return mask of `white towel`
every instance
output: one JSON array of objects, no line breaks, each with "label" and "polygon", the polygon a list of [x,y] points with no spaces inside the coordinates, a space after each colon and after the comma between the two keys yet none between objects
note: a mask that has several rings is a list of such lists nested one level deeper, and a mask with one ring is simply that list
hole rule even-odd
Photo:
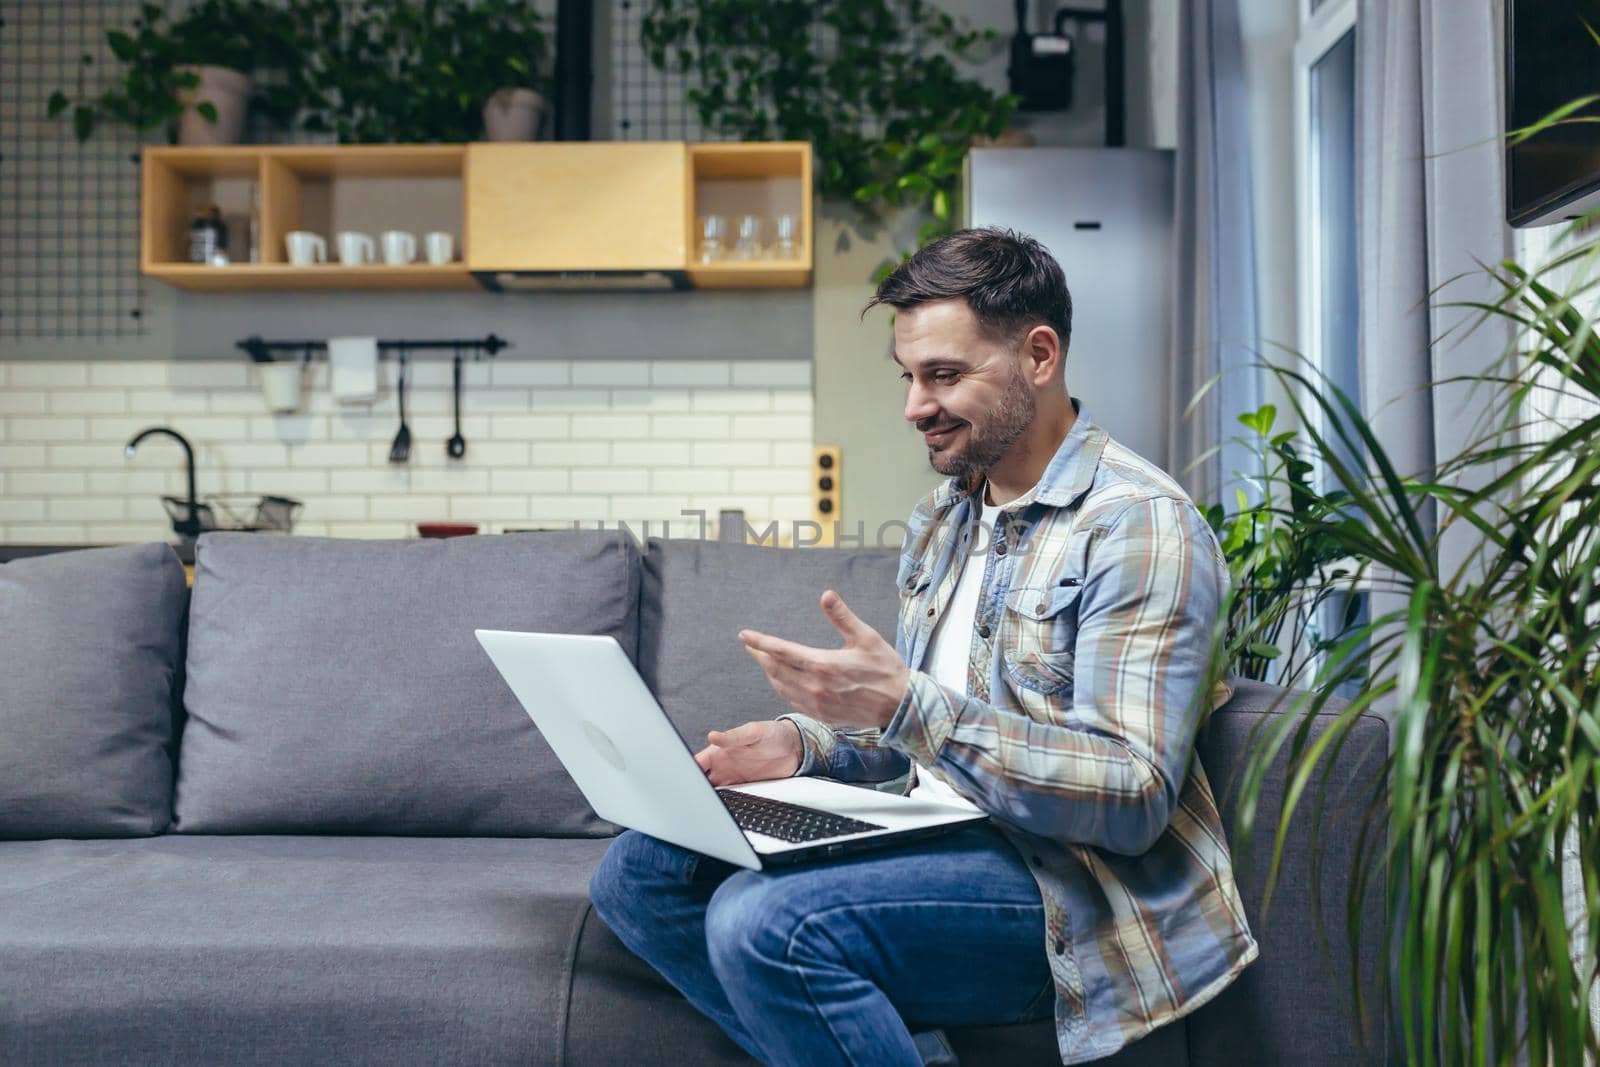
[{"label": "white towel", "polygon": [[376,337],[338,337],[328,339],[327,346],[331,371],[331,388],[335,400],[342,404],[361,404],[370,405],[376,402],[378,395],[378,350]]}]

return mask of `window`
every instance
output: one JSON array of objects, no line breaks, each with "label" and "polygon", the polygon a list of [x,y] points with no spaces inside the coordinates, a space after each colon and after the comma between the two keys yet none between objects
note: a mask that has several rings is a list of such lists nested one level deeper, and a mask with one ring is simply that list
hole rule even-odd
[{"label": "window", "polygon": [[[1303,0],[1301,28],[1295,51],[1295,120],[1296,138],[1299,346],[1302,354],[1333,384],[1360,406],[1359,337],[1359,298],[1356,237],[1356,0]],[[1311,629],[1318,637],[1336,637],[1350,618],[1357,626],[1367,620],[1367,596],[1340,594],[1325,602]],[[1358,464],[1360,457],[1334,443],[1342,463]],[[1319,473],[1326,489],[1331,475],[1323,470]]]}]

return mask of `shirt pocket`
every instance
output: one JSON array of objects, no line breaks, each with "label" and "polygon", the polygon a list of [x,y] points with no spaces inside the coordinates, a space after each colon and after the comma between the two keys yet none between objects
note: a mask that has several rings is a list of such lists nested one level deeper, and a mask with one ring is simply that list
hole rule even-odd
[{"label": "shirt pocket", "polygon": [[1011,589],[1006,598],[1009,628],[1001,653],[1007,679],[1015,689],[1049,695],[1070,691],[1074,682],[1074,652],[1077,627],[1077,608],[1081,592],[1081,582],[1072,579],[1067,583],[1050,586],[1028,586]]}]

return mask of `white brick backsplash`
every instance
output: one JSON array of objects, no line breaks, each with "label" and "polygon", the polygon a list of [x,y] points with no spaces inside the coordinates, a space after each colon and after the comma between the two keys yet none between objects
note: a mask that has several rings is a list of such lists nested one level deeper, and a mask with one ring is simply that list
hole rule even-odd
[{"label": "white brick backsplash", "polygon": [[618,465],[655,467],[670,466],[686,466],[690,464],[692,446],[686,442],[672,442],[653,441],[649,442],[619,442],[610,446],[610,461]]},{"label": "white brick backsplash", "polygon": [[487,495],[491,489],[489,470],[463,467],[456,465],[439,468],[417,469],[410,473],[410,487],[413,492],[424,493],[465,494]]},{"label": "white brick backsplash", "polygon": [[773,390],[771,407],[774,412],[800,412],[810,414],[813,410],[813,403],[811,394],[809,390],[788,389]]},{"label": "white brick backsplash", "polygon": [[47,454],[46,447],[42,445],[22,445],[6,443],[0,445],[0,468],[10,469],[31,468],[39,468],[47,466]]},{"label": "white brick backsplash", "polygon": [[610,501],[603,497],[544,497],[536,496],[531,499],[528,510],[528,519],[544,523],[561,523],[599,521],[609,519]]},{"label": "white brick backsplash", "polygon": [[577,386],[645,386],[651,383],[649,363],[641,361],[597,361],[593,362],[574,362],[572,369],[572,385]]},{"label": "white brick backsplash", "polygon": [[488,416],[489,424],[487,430],[478,436],[489,435],[497,439],[547,439],[566,440],[573,426],[569,416],[552,414],[528,415],[496,415]]},{"label": "white brick backsplash", "polygon": [[406,493],[410,491],[409,473],[403,469],[397,470],[377,469],[330,471],[330,492],[337,493],[383,494]]},{"label": "white brick backsplash", "polygon": [[69,390],[52,392],[50,396],[49,410],[54,414],[71,415],[118,414],[127,410],[126,396],[120,390]]},{"label": "white brick backsplash", "polygon": [[778,442],[772,445],[771,463],[776,468],[790,467],[805,467],[808,471],[814,458],[813,447],[810,443]]},{"label": "white brick backsplash", "polygon": [[[731,489],[735,493],[809,494],[810,486],[809,472],[805,470],[751,469],[731,471]],[[808,496],[807,511],[810,506]]]},{"label": "white brick backsplash", "polygon": [[0,498],[0,521],[10,522],[44,520],[46,516],[46,501],[41,498],[27,498],[8,495],[6,498]]},{"label": "white brick backsplash", "polygon": [[24,443],[33,442],[84,441],[87,436],[87,421],[80,417],[10,417],[7,422],[9,432],[7,441]]},{"label": "white brick backsplash", "polygon": [[730,474],[728,470],[712,468],[689,468],[672,470],[656,470],[651,472],[650,491],[657,494],[727,492],[730,488]]},{"label": "white brick backsplash", "polygon": [[[129,411],[170,419],[179,416],[204,413],[209,410],[208,395],[202,392],[181,394],[163,390],[150,390],[132,389],[126,395]],[[157,418],[151,421],[161,421]]]},{"label": "white brick backsplash", "polygon": [[807,361],[737,361],[732,364],[732,385],[737,386],[806,387],[811,386],[811,366]]},{"label": "white brick backsplash", "polygon": [[[118,450],[142,430],[153,425],[147,416],[101,416],[88,421],[88,440],[105,443]],[[153,448],[172,448],[176,454],[179,448],[169,438],[161,436],[152,439],[147,443]],[[142,444],[140,448],[141,453],[146,446]]]},{"label": "white brick backsplash", "polygon": [[565,386],[570,384],[573,365],[567,361],[535,361],[500,359],[493,364],[491,377],[494,387]]},{"label": "white brick backsplash", "polygon": [[449,498],[449,519],[471,522],[499,522],[526,521],[529,517],[529,497],[512,495],[491,495],[487,496],[458,496]]},{"label": "white brick backsplash", "polygon": [[510,360],[466,363],[463,414],[468,450],[462,461],[447,457],[444,442],[454,430],[449,358],[412,359],[406,405],[413,436],[410,462],[391,466],[387,455],[398,424],[394,360],[383,361],[378,404],[342,407],[328,395],[326,362],[311,365],[301,411],[285,416],[266,411],[253,366],[241,360],[0,362],[0,466],[0,537],[15,542],[113,543],[173,539],[160,497],[184,493],[183,453],[172,440],[151,439],[130,460],[121,446],[143,428],[165,424],[189,437],[196,450],[198,491],[241,495],[284,494],[304,502],[295,530],[308,536],[414,538],[416,521],[448,519],[478,523],[486,533],[515,528],[649,526],[649,535],[697,536],[697,522],[680,514],[685,509],[741,508],[757,523],[808,518],[811,408],[809,364],[791,361]]},{"label": "white brick backsplash", "polygon": [[611,412],[610,391],[599,389],[534,389],[529,392],[528,412],[535,414],[557,413],[586,414],[603,414]]},{"label": "white brick backsplash", "polygon": [[771,390],[759,389],[697,389],[692,391],[691,410],[697,413],[741,413],[764,412],[771,409],[772,395]]},{"label": "white brick backsplash", "polygon": [[8,525],[7,540],[13,543],[54,544],[67,544],[92,543],[83,524],[50,524],[40,523],[15,523]]},{"label": "white brick backsplash", "polygon": [[730,467],[770,466],[772,446],[764,443],[747,441],[736,444],[726,443],[698,442],[693,445],[693,461],[696,466]]},{"label": "white brick backsplash", "polygon": [[61,389],[80,388],[88,385],[88,370],[84,363],[51,362],[19,362],[11,365],[8,386],[20,389]]},{"label": "white brick backsplash", "polygon": [[87,475],[76,472],[16,472],[9,475],[6,484],[6,493],[19,496],[35,495],[51,497],[56,496],[84,495],[89,492]]},{"label": "white brick backsplash", "polygon": [[[302,520],[323,523],[334,521],[363,521],[367,519],[369,502],[367,497],[356,495],[338,495],[322,496],[307,494],[299,498],[304,505],[301,515]],[[296,524],[296,532],[300,530],[300,523]]]},{"label": "white brick backsplash", "polygon": [[285,445],[260,443],[225,442],[221,443],[203,443],[195,446],[198,464],[202,466],[229,469],[244,469],[288,466],[289,449]]},{"label": "white brick backsplash", "polygon": [[576,494],[592,494],[643,493],[649,490],[649,472],[644,470],[612,469],[576,470],[571,476],[571,491]]},{"label": "white brick backsplash", "polygon": [[[564,493],[572,491],[568,471],[561,469],[530,469],[526,470],[496,470],[490,473],[490,489],[496,494],[529,493]],[[571,481],[575,481],[579,476],[599,472],[576,472],[571,475]]]},{"label": "white brick backsplash", "polygon": [[658,415],[651,418],[651,437],[655,439],[674,440],[726,440],[730,431],[730,415]]},{"label": "white brick backsplash", "polygon": [[632,413],[636,412],[653,413],[690,412],[691,406],[689,389],[617,389],[611,391],[609,408],[616,413]]},{"label": "white brick backsplash", "polygon": [[162,361],[130,361],[117,363],[96,363],[89,366],[88,384],[96,388],[164,387],[169,383],[169,363]]},{"label": "white brick backsplash", "polygon": [[93,497],[53,497],[47,501],[47,517],[52,521],[122,520],[126,517],[125,501],[121,498]]},{"label": "white brick backsplash", "polygon": [[732,416],[732,437],[739,439],[759,439],[772,441],[785,440],[810,440],[812,421],[810,415],[782,414]]},{"label": "white brick backsplash", "polygon": [[572,419],[571,436],[578,439],[639,439],[650,437],[649,417],[644,415],[602,415],[590,417],[580,417]]},{"label": "white brick backsplash", "polygon": [[246,476],[244,486],[248,492],[292,497],[301,500],[307,495],[328,493],[329,487],[329,472],[300,470],[288,471],[271,469],[251,471]]},{"label": "white brick backsplash", "polygon": [[290,463],[296,467],[344,468],[361,467],[368,462],[369,450],[367,445],[359,442],[342,442],[338,443],[316,443],[291,446],[288,451]]},{"label": "white brick backsplash", "polygon": [[7,390],[0,390],[0,415],[43,415],[49,411],[49,394],[42,391]]},{"label": "white brick backsplash", "polygon": [[388,520],[401,520],[409,522],[432,521],[449,513],[451,498],[441,495],[428,496],[412,494],[404,496],[374,498],[370,503],[370,519],[375,521]]},{"label": "white brick backsplash", "polygon": [[672,361],[660,361],[651,364],[651,383],[660,386],[727,386],[730,380],[730,372],[728,364],[720,362]]}]

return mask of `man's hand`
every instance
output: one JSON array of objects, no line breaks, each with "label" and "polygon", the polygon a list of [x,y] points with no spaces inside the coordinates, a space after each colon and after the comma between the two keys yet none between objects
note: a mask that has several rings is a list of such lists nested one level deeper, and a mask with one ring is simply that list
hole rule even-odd
[{"label": "man's hand", "polygon": [[695,759],[715,787],[789,777],[797,771],[804,759],[804,749],[798,726],[790,720],[751,721],[728,731],[710,731],[707,739],[712,743],[695,755]]},{"label": "man's hand", "polygon": [[910,673],[897,652],[878,633],[854,615],[835,591],[827,590],[820,599],[823,612],[845,639],[843,648],[831,650],[813,648],[751,630],[739,632],[748,652],[758,661],[776,692],[798,711],[841,729],[884,728],[893,716],[907,689]]}]

